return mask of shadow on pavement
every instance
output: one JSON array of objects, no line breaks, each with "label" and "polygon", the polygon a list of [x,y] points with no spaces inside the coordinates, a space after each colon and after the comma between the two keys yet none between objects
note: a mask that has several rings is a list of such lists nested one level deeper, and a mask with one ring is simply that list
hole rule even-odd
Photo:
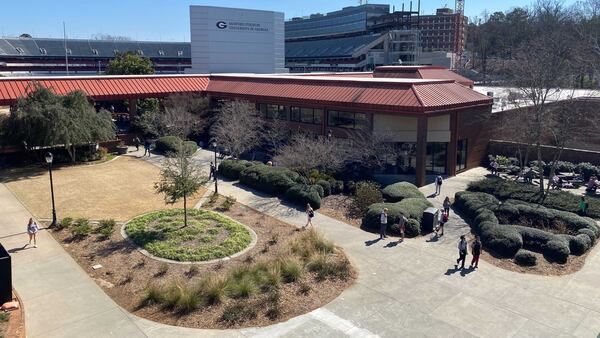
[{"label": "shadow on pavement", "polygon": [[475,271],[475,269],[471,267],[467,268],[462,268],[454,267],[456,268],[451,268],[447,270],[443,275],[450,276],[458,272],[460,272],[460,274],[463,278],[464,277],[474,271]]},{"label": "shadow on pavement", "polygon": [[8,250],[8,253],[15,254],[25,250],[32,249],[33,247],[34,246],[27,247],[30,245],[28,244],[23,245],[25,246],[13,248]]},{"label": "shadow on pavement", "polygon": [[377,239],[365,241],[365,245],[367,246],[371,246],[377,243],[382,240],[381,238],[377,238]]},{"label": "shadow on pavement", "polygon": [[388,243],[383,247],[386,248],[391,248],[395,247],[400,244],[400,241],[393,241]]}]

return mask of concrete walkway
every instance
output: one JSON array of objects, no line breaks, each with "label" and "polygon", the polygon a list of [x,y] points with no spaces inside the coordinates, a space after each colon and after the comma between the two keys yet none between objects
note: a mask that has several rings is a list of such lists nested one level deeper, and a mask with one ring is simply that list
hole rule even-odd
[{"label": "concrete walkway", "polygon": [[[84,337],[122,336],[175,337],[181,336],[338,337],[348,336],[415,337],[596,337],[600,331],[600,245],[591,252],[583,269],[573,275],[558,277],[545,277],[521,274],[503,270],[482,262],[478,271],[456,271],[453,264],[456,254],[457,235],[470,231],[460,218],[453,214],[445,236],[433,242],[427,237],[411,239],[397,245],[390,240],[377,241],[377,236],[317,213],[314,220],[315,226],[345,251],[359,272],[357,283],[324,307],[282,323],[264,328],[222,331],[181,328],[151,322],[125,313],[103,292],[48,234],[42,233],[39,248],[20,251],[13,255],[14,283],[26,303],[27,329],[30,337],[41,336]],[[235,196],[238,201],[296,226],[302,226],[306,219],[302,211],[282,204],[277,198],[262,196],[231,182],[219,181],[220,194]],[[6,211],[0,215],[0,242],[8,248],[16,248],[25,243],[24,224],[29,215],[4,186],[0,186],[0,203]],[[445,195],[454,196],[454,191],[462,190],[467,182],[480,174],[476,169],[444,181],[442,195],[431,199],[437,205]],[[213,154],[202,150],[194,155],[197,163],[206,167]],[[421,189],[427,194],[435,190],[430,185]],[[152,156],[151,161],[158,164],[162,158]]]}]

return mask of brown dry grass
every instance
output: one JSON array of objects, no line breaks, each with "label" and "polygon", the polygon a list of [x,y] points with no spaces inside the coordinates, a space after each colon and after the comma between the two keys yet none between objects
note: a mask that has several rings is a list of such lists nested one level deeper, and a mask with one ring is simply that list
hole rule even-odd
[{"label": "brown dry grass", "polygon": [[[136,159],[122,156],[112,161],[96,165],[65,166],[53,170],[53,177],[56,206],[58,217],[82,217],[92,219],[101,219],[112,218],[118,221],[125,221],[137,215],[155,210],[177,207],[182,207],[182,202],[171,205],[165,204],[163,195],[156,194],[154,190],[154,183],[159,179],[160,169],[152,164]],[[29,167],[8,170],[1,172],[0,176],[5,184],[29,210],[35,217],[47,219],[51,218],[51,198],[49,186],[49,176],[47,171]],[[188,206],[193,206],[206,190],[202,187],[197,195],[188,201]]]}]

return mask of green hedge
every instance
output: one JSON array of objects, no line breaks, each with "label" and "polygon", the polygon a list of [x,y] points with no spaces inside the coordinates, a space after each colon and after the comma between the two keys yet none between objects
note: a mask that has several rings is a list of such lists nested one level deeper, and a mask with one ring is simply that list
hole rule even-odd
[{"label": "green hedge", "polygon": [[404,215],[408,220],[405,226],[405,235],[408,237],[413,237],[418,236],[421,232],[421,225],[422,215],[425,209],[433,205],[425,199],[419,198],[408,198],[396,203],[380,203],[372,204],[368,209],[362,223],[363,227],[374,230],[378,230],[380,226],[380,214],[383,208],[388,208],[388,230],[390,233],[399,234],[398,228],[394,225],[399,222],[400,215]]},{"label": "green hedge", "polygon": [[291,170],[285,168],[269,166],[261,163],[257,163],[243,169],[240,173],[239,178],[240,182],[254,189],[275,195],[284,195],[288,189],[299,183],[305,183],[305,180],[297,173]]},{"label": "green hedge", "polygon": [[516,264],[523,266],[535,266],[537,263],[537,258],[534,254],[533,252],[526,250],[519,250],[515,255],[514,260]]},{"label": "green hedge", "polygon": [[323,191],[324,192],[323,197],[328,196],[332,194],[332,190],[330,182],[325,180],[319,180],[315,183],[318,185],[322,187]]},{"label": "green hedge", "polygon": [[391,203],[398,202],[406,198],[425,198],[425,197],[418,188],[414,185],[410,183],[406,182],[399,182],[386,186],[382,191],[383,196],[386,201]]},{"label": "green hedge", "polygon": [[254,164],[250,161],[240,160],[224,160],[219,164],[218,168],[218,172],[225,177],[234,180],[239,180],[241,171]]},{"label": "green hedge", "polygon": [[[510,200],[501,203],[493,196],[480,192],[458,192],[455,197],[454,207],[471,220],[471,226],[474,232],[480,235],[485,247],[504,257],[512,257],[522,248],[543,253],[547,259],[561,263],[565,262],[570,254],[581,255],[591,248],[600,230],[593,220],[563,211],[555,210],[522,201]],[[525,219],[534,220],[544,227],[552,227],[554,222],[564,223],[575,236],[567,234],[555,234],[541,229],[509,224],[501,224],[497,217],[508,223],[519,222]]]},{"label": "green hedge", "polygon": [[[471,191],[482,192],[491,194],[500,199],[514,199],[532,203],[540,203],[548,208],[561,210],[576,213],[578,212],[578,205],[580,197],[566,191],[550,191],[546,198],[542,200],[543,197],[536,186],[509,181],[498,178],[487,178],[482,180],[470,183],[467,190]],[[587,200],[589,205],[588,216],[593,218],[600,219],[600,200],[590,198]]]},{"label": "green hedge", "polygon": [[329,183],[331,188],[331,194],[340,194],[344,192],[344,182],[339,180],[333,179],[333,178],[328,180]]},{"label": "green hedge", "polygon": [[[156,150],[164,154],[172,154],[177,153],[180,149],[182,140],[175,136],[165,136],[156,140],[155,147]],[[197,148],[198,148],[196,142],[192,141],[183,141],[183,149],[186,153],[190,155],[196,152]]]},{"label": "green hedge", "polygon": [[309,203],[314,210],[319,209],[321,204],[321,198],[319,194],[319,190],[320,186],[314,185],[301,184],[297,184],[292,187],[286,191],[284,198],[289,201],[304,206]]}]

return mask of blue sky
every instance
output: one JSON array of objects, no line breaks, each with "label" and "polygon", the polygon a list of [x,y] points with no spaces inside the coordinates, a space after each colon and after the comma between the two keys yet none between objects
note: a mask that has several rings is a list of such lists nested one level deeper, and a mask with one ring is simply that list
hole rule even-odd
[{"label": "blue sky", "polygon": [[[88,38],[97,33],[128,36],[133,39],[165,41],[189,41],[189,4],[261,9],[281,11],[285,13],[286,19],[318,12],[326,12],[340,9],[344,7],[357,5],[359,1],[337,0],[305,0],[301,1],[279,0],[205,0],[201,1],[179,0],[104,0],[100,1],[82,0],[35,0],[23,1],[6,0],[1,2],[0,36],[17,36],[24,32],[39,37],[62,37],[62,21],[66,22],[68,36],[74,38]],[[466,0],[465,12],[468,17],[479,16],[484,12],[504,11],[516,6],[530,5],[534,0]],[[454,0],[421,0],[421,14],[433,14],[436,8],[443,7],[446,3],[450,7],[454,7]],[[389,3],[399,9],[403,1],[379,1],[372,0],[371,3]],[[565,3],[570,4],[576,0],[566,0]],[[408,8],[409,0],[403,2]],[[413,6],[416,6],[417,0],[413,0]]]}]

